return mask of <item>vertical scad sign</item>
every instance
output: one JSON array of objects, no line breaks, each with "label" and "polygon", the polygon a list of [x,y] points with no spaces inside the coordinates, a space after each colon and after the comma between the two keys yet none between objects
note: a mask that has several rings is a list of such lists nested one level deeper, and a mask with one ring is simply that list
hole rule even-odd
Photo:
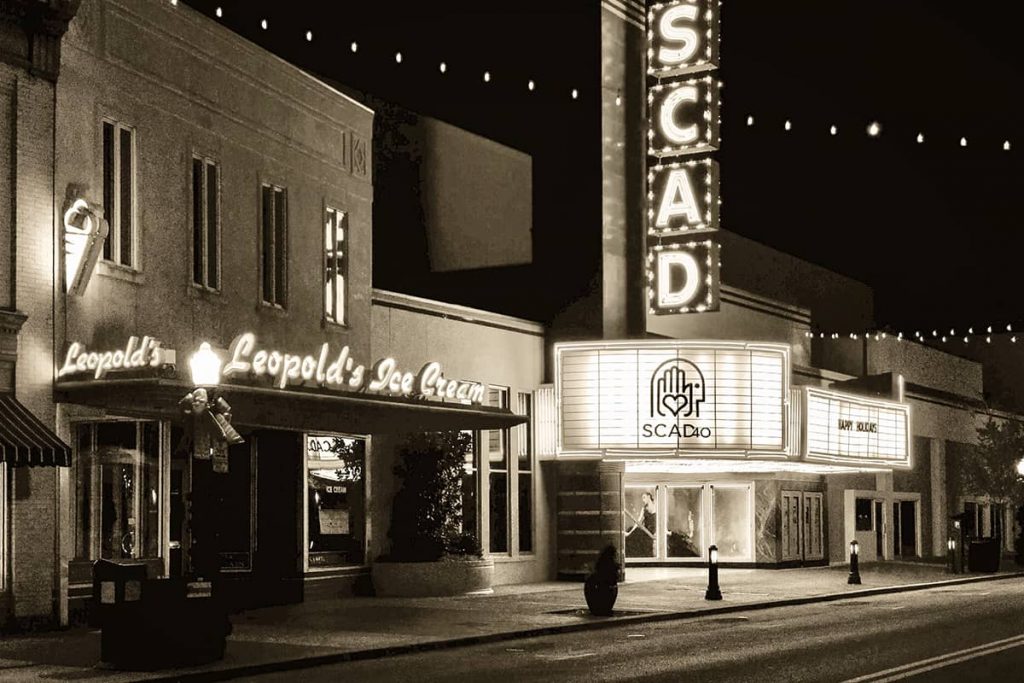
[{"label": "vertical scad sign", "polygon": [[648,145],[647,268],[649,311],[654,314],[672,314],[718,310],[719,304],[719,245],[710,238],[719,226],[719,203],[718,166],[712,155],[719,149],[719,0],[678,0],[652,4],[648,10]]}]

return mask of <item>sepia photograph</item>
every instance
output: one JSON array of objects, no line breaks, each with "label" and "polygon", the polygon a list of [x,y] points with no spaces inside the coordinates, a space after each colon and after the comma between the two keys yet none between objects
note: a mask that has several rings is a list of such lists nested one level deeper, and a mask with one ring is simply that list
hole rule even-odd
[{"label": "sepia photograph", "polygon": [[1024,68],[1017,2],[948,0],[386,0],[0,0],[0,682],[413,681],[911,683],[1021,680],[1024,661]]}]

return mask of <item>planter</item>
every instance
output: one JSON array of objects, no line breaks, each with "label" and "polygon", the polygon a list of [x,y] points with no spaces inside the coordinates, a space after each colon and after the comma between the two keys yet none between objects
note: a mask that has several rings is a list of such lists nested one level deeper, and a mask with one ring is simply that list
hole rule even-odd
[{"label": "planter", "polygon": [[618,588],[617,584],[602,582],[592,579],[587,579],[584,584],[585,599],[592,615],[599,616],[611,616],[614,604],[617,598]]},{"label": "planter", "polygon": [[380,597],[428,597],[449,596],[491,591],[493,577],[493,559],[472,558],[427,562],[395,562],[377,561],[370,567],[376,595]]}]

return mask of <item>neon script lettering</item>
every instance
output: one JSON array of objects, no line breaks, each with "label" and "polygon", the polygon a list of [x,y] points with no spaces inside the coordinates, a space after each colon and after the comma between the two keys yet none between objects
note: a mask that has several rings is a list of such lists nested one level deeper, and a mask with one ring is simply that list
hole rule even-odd
[{"label": "neon script lettering", "polygon": [[292,384],[314,383],[334,390],[375,393],[401,396],[432,397],[482,404],[485,396],[485,387],[478,382],[451,380],[444,377],[439,362],[428,362],[416,373],[401,370],[393,358],[380,359],[369,369],[353,360],[348,346],[343,346],[336,355],[332,354],[328,343],[323,343],[315,354],[297,355],[257,347],[256,336],[252,333],[245,333],[235,338],[229,349],[230,360],[221,371],[224,377],[251,374],[256,377],[269,376],[276,387],[283,389]]},{"label": "neon script lettering", "polygon": [[95,379],[101,379],[110,371],[139,369],[149,367],[153,368],[160,367],[164,362],[164,354],[160,341],[146,335],[141,340],[136,336],[131,336],[124,349],[99,352],[89,352],[83,344],[75,342],[70,345],[63,365],[58,372],[58,377],[89,372],[93,372]]}]

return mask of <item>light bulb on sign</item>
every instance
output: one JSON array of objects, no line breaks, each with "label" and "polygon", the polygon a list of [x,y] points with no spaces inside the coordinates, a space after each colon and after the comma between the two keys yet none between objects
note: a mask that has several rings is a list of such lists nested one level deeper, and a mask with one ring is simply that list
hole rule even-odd
[{"label": "light bulb on sign", "polygon": [[991,338],[992,337],[988,336],[986,338],[986,343],[991,343]]},{"label": "light bulb on sign", "polygon": [[1015,343],[1017,342],[1017,338],[1016,336],[1012,336],[1011,339],[1011,343]]},{"label": "light bulb on sign", "polygon": [[1006,329],[1007,332],[1012,331],[1012,324],[1007,324]]},{"label": "light bulb on sign", "polygon": [[960,142],[960,146],[962,147],[966,147],[967,145],[967,141],[966,137],[961,137]]},{"label": "light bulb on sign", "polygon": [[1017,463],[1017,467],[1016,467],[1018,475],[1023,476],[1024,476],[1024,458],[1023,458]]},{"label": "light bulb on sign", "polygon": [[220,19],[223,15],[223,11],[221,7],[217,7],[215,11],[216,16]]},{"label": "light bulb on sign", "polygon": [[969,338],[966,336],[964,338],[963,336],[963,341],[966,345],[969,341]]},{"label": "light bulb on sign", "polygon": [[987,331],[988,333],[992,333],[992,327],[991,325],[987,327]]},{"label": "light bulb on sign", "polygon": [[837,135],[837,127],[833,124],[830,128],[830,134],[834,136]]}]

